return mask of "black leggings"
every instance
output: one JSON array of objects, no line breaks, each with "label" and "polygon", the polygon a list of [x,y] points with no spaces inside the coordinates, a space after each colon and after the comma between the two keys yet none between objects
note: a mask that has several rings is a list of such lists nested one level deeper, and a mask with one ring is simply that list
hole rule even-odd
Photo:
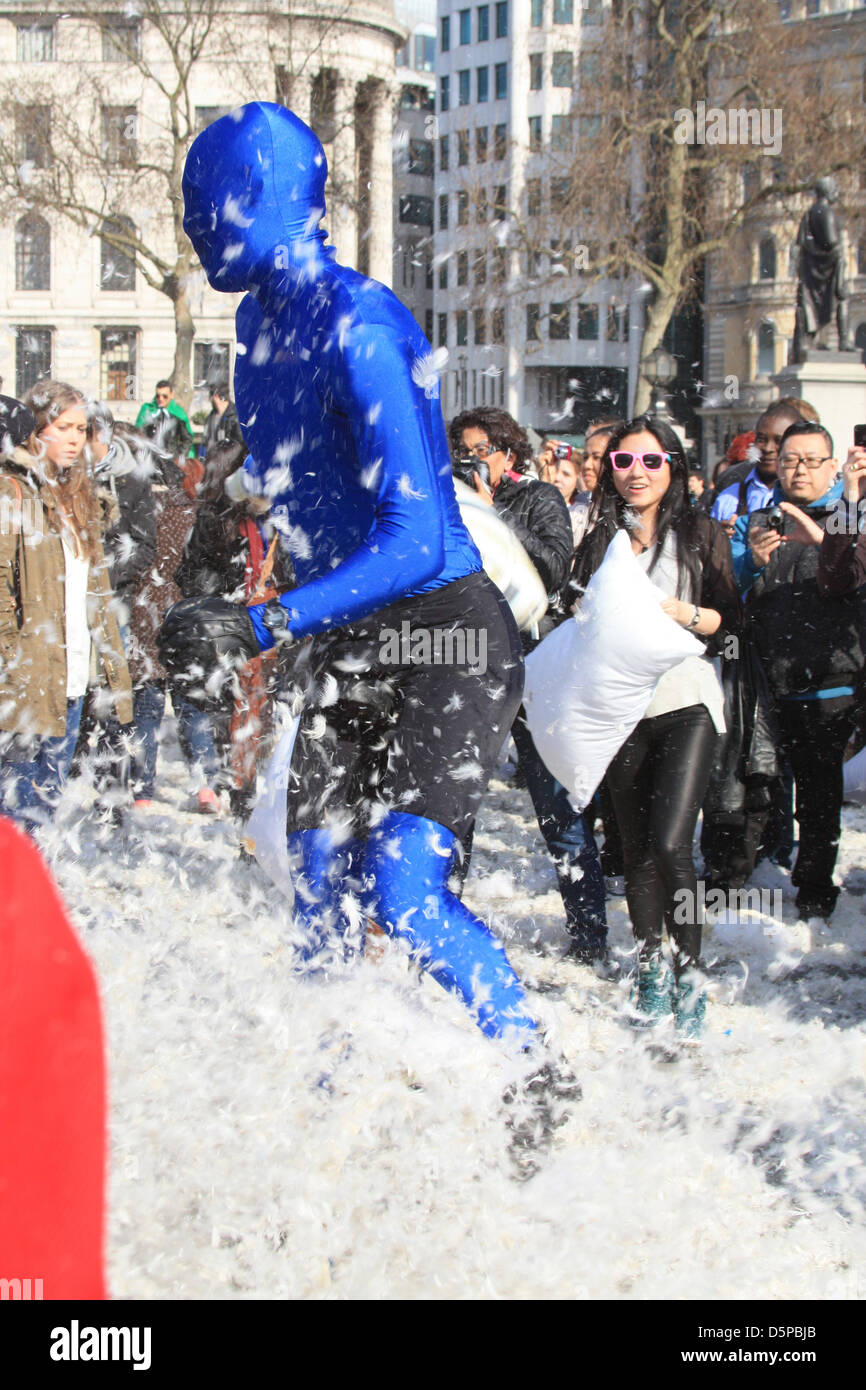
[{"label": "black leggings", "polygon": [[607,780],[622,838],[627,901],[635,935],[642,955],[660,949],[663,921],[672,940],[675,963],[679,969],[698,959],[701,943],[701,926],[697,903],[697,879],[691,850],[694,831],[716,753],[718,736],[705,705],[694,705],[640,721],[607,770]]}]

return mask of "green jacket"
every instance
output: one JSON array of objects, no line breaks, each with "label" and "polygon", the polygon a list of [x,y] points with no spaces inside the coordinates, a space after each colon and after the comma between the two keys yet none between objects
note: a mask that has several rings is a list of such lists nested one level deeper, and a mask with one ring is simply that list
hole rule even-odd
[{"label": "green jacket", "polygon": [[193,428],[185,411],[172,398],[165,409],[178,423],[170,431],[164,432],[159,431],[159,416],[161,408],[154,400],[142,405],[135,422],[136,428],[140,430],[158,445],[174,456],[185,453],[187,457],[195,458],[195,450],[193,440]]}]

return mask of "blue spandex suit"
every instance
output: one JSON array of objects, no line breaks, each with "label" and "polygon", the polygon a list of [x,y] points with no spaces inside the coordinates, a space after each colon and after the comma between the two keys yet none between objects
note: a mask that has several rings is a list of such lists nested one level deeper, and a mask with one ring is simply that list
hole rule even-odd
[{"label": "blue spandex suit", "polygon": [[[312,950],[332,931],[349,932],[352,894],[386,931],[407,940],[417,961],[465,1000],[483,1031],[497,1037],[514,1028],[525,1046],[535,1033],[524,994],[499,941],[446,887],[456,841],[471,819],[523,690],[519,649],[505,602],[481,572],[481,560],[459,516],[429,345],[409,313],[386,288],[337,263],[321,226],[327,165],[318,137],[299,119],[281,106],[254,102],[208,126],[190,149],[184,175],[185,227],[214,289],[247,292],[237,313],[236,399],[254,486],[271,498],[273,514],[291,550],[299,586],[282,598],[292,639],[318,634],[300,656],[308,671],[308,699],[293,757],[289,841],[297,866],[297,908]],[[453,636],[483,620],[485,662],[440,665],[406,639],[435,626]],[[400,655],[383,664],[380,638],[384,631],[401,633]],[[262,648],[274,642],[261,608],[249,610]]]}]

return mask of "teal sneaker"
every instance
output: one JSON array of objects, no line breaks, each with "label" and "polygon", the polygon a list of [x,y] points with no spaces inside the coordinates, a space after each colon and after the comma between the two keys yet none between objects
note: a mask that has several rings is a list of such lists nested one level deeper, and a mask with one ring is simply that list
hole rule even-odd
[{"label": "teal sneaker", "polygon": [[690,967],[682,972],[674,987],[673,994],[673,1010],[677,1032],[687,1038],[698,1038],[703,1034],[706,1008],[706,995],[705,978],[699,970]]},{"label": "teal sneaker", "polygon": [[639,1021],[642,1026],[649,1026],[670,1016],[672,1009],[672,974],[661,955],[655,954],[639,960],[635,988],[632,1002],[640,1017]]}]

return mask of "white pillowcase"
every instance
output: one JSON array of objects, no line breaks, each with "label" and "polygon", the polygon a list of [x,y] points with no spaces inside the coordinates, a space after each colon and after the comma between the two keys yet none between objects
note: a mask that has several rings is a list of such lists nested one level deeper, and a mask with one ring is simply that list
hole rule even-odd
[{"label": "white pillowcase", "polygon": [[587,587],[579,613],[549,634],[527,658],[524,700],[529,728],[537,749],[548,769],[567,789],[577,811],[585,809],[611,761],[648,708],[661,675],[687,657],[702,654],[704,645],[660,609],[664,596],[637,563],[626,531],[616,533],[601,565]]}]

